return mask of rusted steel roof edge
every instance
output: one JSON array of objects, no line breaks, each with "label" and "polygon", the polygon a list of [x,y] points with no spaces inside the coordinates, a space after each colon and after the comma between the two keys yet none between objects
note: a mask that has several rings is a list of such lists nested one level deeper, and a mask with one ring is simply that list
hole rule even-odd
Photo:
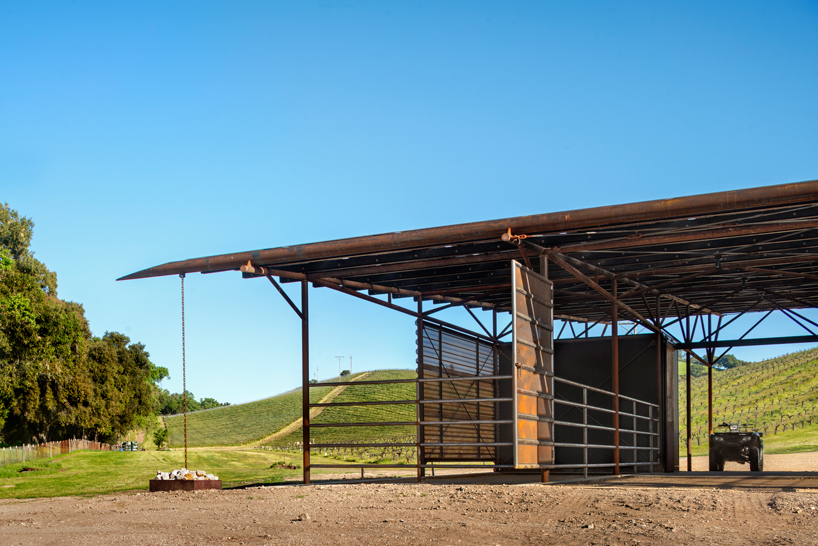
[{"label": "rusted steel roof edge", "polygon": [[531,235],[646,221],[777,206],[818,200],[818,180],[800,182],[649,201],[574,210],[389,233],[298,245],[224,254],[166,263],[124,276],[116,280],[129,280],[186,273],[237,270],[249,261],[254,264],[263,265],[324,259],[328,258],[475,241],[499,239],[510,227],[512,232]]}]

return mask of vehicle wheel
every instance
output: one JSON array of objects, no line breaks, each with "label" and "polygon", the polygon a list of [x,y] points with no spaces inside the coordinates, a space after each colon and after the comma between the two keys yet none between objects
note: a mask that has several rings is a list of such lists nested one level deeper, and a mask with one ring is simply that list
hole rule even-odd
[{"label": "vehicle wheel", "polygon": [[716,449],[710,449],[709,454],[709,471],[722,471],[724,467],[724,462]]},{"label": "vehicle wheel", "polygon": [[749,452],[749,456],[750,470],[754,472],[758,472],[763,470],[763,451],[757,447],[752,447]]}]

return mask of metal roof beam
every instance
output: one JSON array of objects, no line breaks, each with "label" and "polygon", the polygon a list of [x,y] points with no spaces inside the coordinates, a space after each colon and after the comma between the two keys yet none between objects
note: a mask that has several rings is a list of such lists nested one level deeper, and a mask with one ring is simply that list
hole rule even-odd
[{"label": "metal roof beam", "polygon": [[818,180],[792,184],[786,184],[684,197],[536,215],[391,233],[308,244],[225,254],[167,263],[126,275],[118,280],[127,280],[183,273],[238,269],[249,261],[270,264],[288,263],[323,259],[347,255],[356,255],[451,244],[496,240],[510,228],[517,233],[558,233],[584,228],[597,228],[660,219],[669,219],[713,213],[761,209],[783,205],[813,202],[818,194]]}]

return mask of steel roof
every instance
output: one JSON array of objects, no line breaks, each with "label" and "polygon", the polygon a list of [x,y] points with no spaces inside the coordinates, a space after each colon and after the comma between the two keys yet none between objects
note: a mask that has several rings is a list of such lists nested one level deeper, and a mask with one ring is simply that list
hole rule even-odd
[{"label": "steel roof", "polygon": [[611,303],[591,286],[596,283],[610,290],[612,276],[619,280],[619,295],[628,306],[645,316],[652,314],[656,295],[672,304],[661,312],[672,317],[689,304],[694,310],[718,313],[818,307],[818,180],[813,181],[488,221],[219,255],[167,263],[124,276],[123,280],[196,272],[243,271],[245,276],[270,276],[288,280],[307,280],[319,285],[405,296],[508,310],[510,306],[510,260],[528,260],[536,270],[540,267],[539,255],[549,255],[548,276],[554,283],[555,315],[590,320],[603,320],[610,315]]}]

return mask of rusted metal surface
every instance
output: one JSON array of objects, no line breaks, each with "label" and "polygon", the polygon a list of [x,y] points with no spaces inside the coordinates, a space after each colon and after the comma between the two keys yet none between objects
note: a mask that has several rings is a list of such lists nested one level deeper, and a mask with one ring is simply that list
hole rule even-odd
[{"label": "rusted metal surface", "polygon": [[149,488],[150,492],[192,491],[205,490],[218,490],[222,489],[222,480],[159,480],[153,479],[149,481]]},{"label": "rusted metal surface", "polygon": [[691,417],[692,413],[692,401],[691,394],[692,390],[691,357],[690,353],[686,353],[686,358],[686,441],[687,472],[692,472],[692,421]]},{"label": "rusted metal surface", "polygon": [[125,276],[123,280],[201,271],[236,270],[249,261],[256,263],[281,263],[320,259],[347,254],[365,254],[400,249],[498,238],[509,229],[516,233],[537,233],[573,230],[626,223],[650,221],[656,218],[670,218],[710,214],[741,209],[751,209],[813,201],[818,193],[818,180],[792,184],[787,184],[685,197],[520,217],[344,239],[326,242],[242,252],[192,259],[160,265]]},{"label": "rusted metal surface", "polygon": [[620,404],[619,387],[619,373],[620,369],[619,362],[618,316],[618,300],[617,296],[618,292],[617,281],[613,280],[612,285],[613,299],[611,312],[612,318],[612,334],[611,338],[612,346],[612,360],[611,364],[612,368],[612,376],[614,437],[613,441],[614,447],[614,475],[620,475]]},{"label": "rusted metal surface", "polygon": [[515,463],[518,468],[546,468],[554,463],[553,444],[553,418],[552,409],[553,397],[553,306],[552,285],[546,278],[515,262],[512,269],[513,309],[513,342],[512,353],[515,359],[516,421],[517,442]]},{"label": "rusted metal surface", "polygon": [[809,220],[780,223],[767,223],[759,225],[723,227],[715,230],[705,230],[679,233],[657,236],[642,236],[622,238],[593,243],[588,243],[549,249],[547,253],[583,252],[629,248],[653,245],[675,244],[700,240],[717,239],[740,236],[765,234],[813,228],[818,227],[818,220]]},{"label": "rusted metal surface", "polygon": [[309,351],[309,312],[308,285],[307,281],[302,281],[301,286],[301,311],[300,315],[302,323],[302,417],[303,467],[303,481],[305,485],[310,484],[310,444],[309,379],[310,362]]},{"label": "rusted metal surface", "polygon": [[655,330],[660,315],[678,319],[678,307],[664,307],[658,315],[644,296],[650,293],[696,312],[722,315],[742,312],[751,304],[758,302],[754,311],[788,310],[818,306],[818,180],[728,192],[506,219],[230,254],[166,264],[124,277],[131,278],[195,271],[244,270],[250,275],[278,277],[284,282],[307,281],[374,301],[373,295],[387,294],[382,305],[405,311],[401,298],[508,311],[512,306],[508,285],[511,258],[520,259],[520,245],[526,246],[530,263],[542,269],[543,255],[553,255],[558,266],[548,277],[558,286],[556,316],[591,322],[610,323],[610,294],[598,288],[603,281],[614,277],[630,286],[619,294],[620,315]]},{"label": "rusted metal surface", "polygon": [[609,293],[596,282],[590,279],[584,274],[573,266],[565,261],[560,256],[555,254],[550,256],[550,259],[556,263],[565,270],[584,282],[613,304],[613,307],[621,307],[641,323],[645,326],[653,330],[658,330],[657,327],[639,313],[616,297]]}]

